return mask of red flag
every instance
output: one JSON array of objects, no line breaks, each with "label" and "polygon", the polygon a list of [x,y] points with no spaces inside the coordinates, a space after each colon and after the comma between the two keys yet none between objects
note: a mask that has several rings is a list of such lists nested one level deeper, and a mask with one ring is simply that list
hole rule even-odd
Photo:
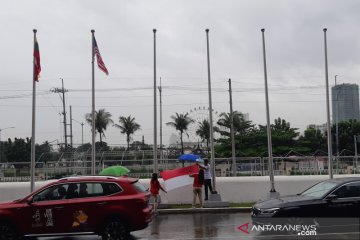
[{"label": "red flag", "polygon": [[102,59],[101,55],[99,51],[95,37],[93,37],[94,44],[93,48],[94,46],[94,54],[96,55],[98,67],[107,75],[109,74],[107,69]]},{"label": "red flag", "polygon": [[34,69],[34,74],[33,79],[34,81],[38,81],[39,79],[40,71],[41,73],[40,56],[39,47],[36,36],[35,35],[34,42],[34,54],[33,52],[34,61],[33,65]]}]

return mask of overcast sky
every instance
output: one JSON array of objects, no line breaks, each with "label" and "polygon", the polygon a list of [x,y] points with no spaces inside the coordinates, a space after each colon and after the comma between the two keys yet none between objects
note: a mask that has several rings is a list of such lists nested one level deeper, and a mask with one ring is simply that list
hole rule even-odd
[{"label": "overcast sky", "polygon": [[[143,135],[147,144],[153,142],[153,29],[157,28],[157,77],[162,79],[163,95],[163,142],[168,143],[170,135],[176,132],[165,124],[175,112],[185,113],[196,108],[190,115],[198,122],[208,112],[200,109],[208,108],[207,79],[206,40],[205,29],[209,27],[211,75],[213,93],[213,107],[216,112],[229,112],[228,78],[233,80],[233,109],[249,114],[250,120],[257,124],[266,124],[261,28],[266,28],[265,32],[271,121],[280,116],[302,131],[309,125],[326,123],[326,110],[324,48],[323,27],[327,28],[329,75],[329,84],[334,85],[334,76],[338,75],[338,83],[358,83],[360,74],[360,33],[358,29],[360,21],[360,2],[356,0],[291,1],[191,0],[133,0],[129,1],[119,0],[96,1],[92,0],[15,0],[3,2],[0,9],[1,38],[0,51],[2,56],[0,60],[0,129],[15,127],[1,131],[1,139],[31,136],[33,27],[38,30],[37,36],[40,48],[42,72],[40,80],[37,84],[37,103],[36,142],[63,140],[61,122],[62,103],[58,94],[49,92],[50,88],[62,86],[60,78],[64,79],[65,88],[69,90],[66,94],[67,113],[72,105],[74,119],[83,123],[85,114],[91,112],[91,29],[95,29],[95,34],[100,51],[109,72],[109,77],[95,67],[96,91],[96,109],[104,108],[112,114],[114,122],[118,124],[118,117],[132,115],[142,127],[132,138],[140,142]],[[118,129],[110,126],[106,132],[106,141],[113,146],[126,144],[125,138]],[[81,126],[74,121],[73,130],[75,144],[81,143]],[[91,142],[90,127],[87,123],[84,127],[84,142]],[[195,125],[190,128],[190,137],[195,140]]]}]

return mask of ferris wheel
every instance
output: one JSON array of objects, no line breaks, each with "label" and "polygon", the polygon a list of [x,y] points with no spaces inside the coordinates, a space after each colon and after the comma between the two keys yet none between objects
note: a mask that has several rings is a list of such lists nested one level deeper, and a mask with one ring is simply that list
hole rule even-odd
[{"label": "ferris wheel", "polygon": [[[189,134],[189,139],[187,139],[191,142],[201,142],[201,138],[196,134],[196,131],[199,127],[199,123],[205,120],[209,121],[209,107],[203,106],[198,106],[193,108],[192,108],[187,112],[190,118],[194,120],[194,123],[193,123],[189,125],[187,133]],[[220,113],[214,109],[212,110],[213,126],[216,126],[216,124],[220,117]],[[218,132],[214,132],[214,138],[218,137]],[[185,139],[187,138],[186,136]]]}]

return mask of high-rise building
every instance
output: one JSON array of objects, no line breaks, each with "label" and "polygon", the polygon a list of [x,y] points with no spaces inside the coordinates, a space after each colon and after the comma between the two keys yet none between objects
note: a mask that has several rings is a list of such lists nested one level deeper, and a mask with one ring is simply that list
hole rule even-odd
[{"label": "high-rise building", "polygon": [[360,120],[359,107],[359,88],[357,84],[349,84],[345,83],[345,84],[336,85],[332,87],[332,107],[333,123],[335,123],[347,120],[353,119]]}]

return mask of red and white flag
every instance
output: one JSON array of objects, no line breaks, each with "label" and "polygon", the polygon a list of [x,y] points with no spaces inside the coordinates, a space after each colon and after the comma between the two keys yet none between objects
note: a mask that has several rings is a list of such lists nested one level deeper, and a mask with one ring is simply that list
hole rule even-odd
[{"label": "red and white flag", "polygon": [[179,168],[171,170],[167,170],[160,173],[161,177],[163,178],[166,190],[168,191],[184,186],[193,184],[194,178],[193,178],[188,175],[192,174],[200,172],[199,171],[199,166],[195,164],[190,166]]},{"label": "red and white flag", "polygon": [[93,47],[94,49],[94,53],[97,59],[97,63],[100,70],[101,70],[107,75],[109,74],[107,69],[102,59],[97,43],[95,37],[93,37],[93,41],[94,45]]}]

